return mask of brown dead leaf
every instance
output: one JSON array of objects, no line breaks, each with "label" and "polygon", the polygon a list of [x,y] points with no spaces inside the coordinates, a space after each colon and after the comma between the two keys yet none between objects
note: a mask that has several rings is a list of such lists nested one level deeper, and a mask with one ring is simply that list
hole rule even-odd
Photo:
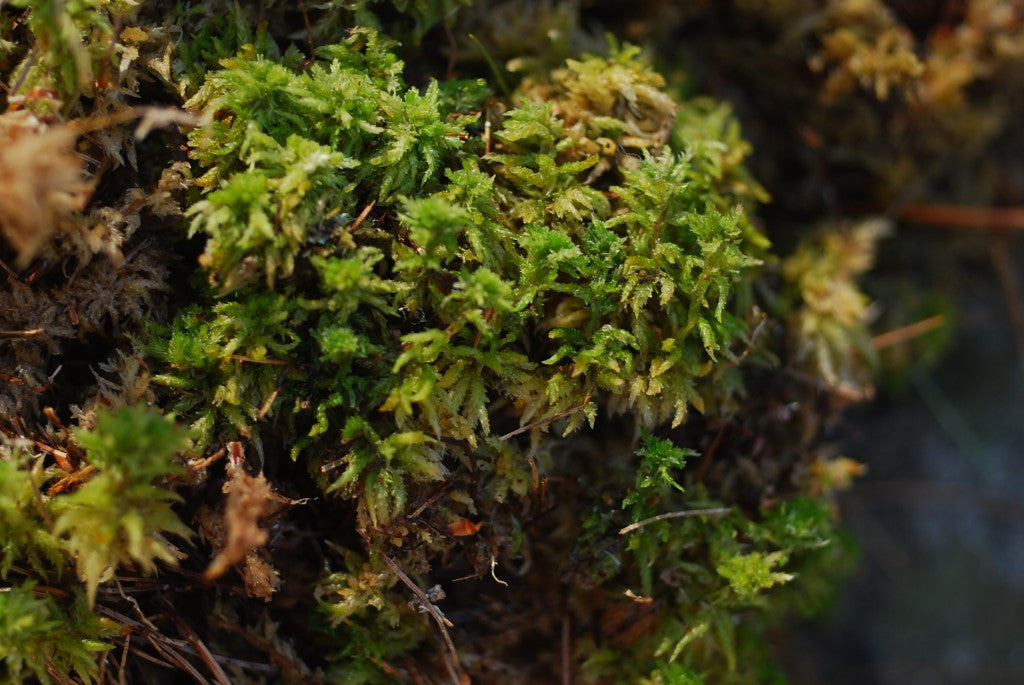
[{"label": "brown dead leaf", "polygon": [[468,536],[476,534],[483,525],[480,523],[474,523],[464,518],[462,518],[448,524],[449,531],[452,535],[457,537],[462,536]]},{"label": "brown dead leaf", "polygon": [[281,582],[279,572],[257,552],[251,552],[245,556],[241,566],[241,573],[248,595],[268,601],[272,598],[273,594],[279,587]]},{"label": "brown dead leaf", "polygon": [[228,480],[222,488],[227,497],[223,514],[219,516],[208,510],[200,513],[200,531],[218,552],[204,573],[206,580],[217,579],[233,566],[239,571],[250,595],[268,600],[280,584],[279,574],[265,557],[263,547],[269,538],[263,525],[280,513],[285,506],[299,503],[278,495],[262,473],[255,476],[249,475],[244,468],[245,457],[240,442],[228,443]]},{"label": "brown dead leaf", "polygon": [[47,126],[26,111],[17,111],[0,116],[0,232],[18,252],[17,265],[21,268],[27,265],[44,243],[67,223],[73,213],[82,210],[88,201],[93,187],[86,177],[82,158],[73,151],[78,132],[69,125]]}]

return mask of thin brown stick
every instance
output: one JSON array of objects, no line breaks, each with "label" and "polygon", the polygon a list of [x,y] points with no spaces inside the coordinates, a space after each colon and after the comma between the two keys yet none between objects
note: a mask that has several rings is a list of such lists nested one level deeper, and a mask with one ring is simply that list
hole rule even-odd
[{"label": "thin brown stick", "polygon": [[512,437],[529,431],[539,427],[582,411],[589,403],[590,399],[590,394],[588,394],[580,405],[544,418],[537,420],[501,436],[497,439],[501,441],[506,441]]},{"label": "thin brown stick", "polygon": [[364,208],[356,218],[349,230],[354,231],[358,229],[365,220],[375,205],[375,201],[373,201]]},{"label": "thin brown stick", "polygon": [[[454,661],[453,663],[453,658],[450,653],[445,651],[441,653],[447,670],[450,678],[452,679],[453,683],[461,683],[461,680],[458,675],[460,669]],[[380,665],[378,662],[378,668]]]},{"label": "thin brown stick", "polygon": [[426,595],[388,555],[381,553],[381,557],[396,575],[417,597],[424,608],[428,611],[439,627],[445,643],[455,664],[447,664],[450,676],[454,685],[462,685],[458,673],[460,662],[458,653],[447,629],[448,621]]},{"label": "thin brown stick", "polygon": [[451,488],[454,483],[454,478],[449,478],[441,484],[442,485],[421,504],[406,517],[410,519],[413,519],[420,515],[424,510],[435,503]]},{"label": "thin brown stick", "polygon": [[221,458],[226,454],[226,449],[223,447],[208,457],[189,463],[187,467],[189,471],[198,471],[206,468]]},{"label": "thin brown stick", "polygon": [[77,685],[75,681],[67,677],[59,672],[49,656],[45,656],[44,659],[44,665],[49,675],[57,682],[61,685]]},{"label": "thin brown stick", "polygon": [[51,447],[39,441],[33,440],[33,443],[39,448],[53,456],[59,467],[67,473],[73,473],[75,469],[68,460],[68,454],[62,450]]},{"label": "thin brown stick", "polygon": [[343,465],[348,458],[348,456],[344,456],[333,460],[324,464],[320,466],[320,471],[325,474],[330,472],[330,471]]},{"label": "thin brown stick", "polygon": [[107,674],[106,673],[107,665],[110,658],[109,653],[104,653],[99,660],[99,665],[96,682],[102,685],[106,683]]},{"label": "thin brown stick", "polygon": [[161,656],[178,668],[188,673],[192,676],[194,680],[202,685],[210,685],[204,676],[187,660],[181,655],[165,640],[159,639],[157,635],[148,632],[143,635]]},{"label": "thin brown stick", "polygon": [[127,685],[126,670],[127,656],[131,647],[131,633],[127,633],[125,637],[119,668],[118,680],[120,685]]},{"label": "thin brown stick", "polygon": [[39,53],[39,45],[36,44],[26,60],[23,64],[17,76],[9,87],[8,94],[11,96],[17,93],[31,69],[34,65]]},{"label": "thin brown stick", "polygon": [[47,492],[50,496],[58,494],[90,475],[96,470],[94,466],[90,464],[62,479],[50,487]]},{"label": "thin brown stick", "polygon": [[899,219],[908,223],[981,231],[1000,230],[1024,230],[1024,207],[1001,208],[983,207],[971,207],[955,205],[935,205],[913,204],[903,208],[899,215]]},{"label": "thin brown stick", "polygon": [[57,599],[66,599],[70,593],[63,589],[50,586],[40,585],[35,585],[34,590],[37,594],[48,595]]},{"label": "thin brown stick", "polygon": [[260,408],[257,414],[257,420],[262,420],[266,415],[277,398],[280,390],[280,386],[277,386],[271,393]]},{"label": "thin brown stick", "polygon": [[[198,656],[194,647],[184,640],[169,637],[164,635],[157,630],[146,625],[108,607],[97,604],[95,610],[130,628],[139,635],[151,641],[156,640],[167,647],[173,647]],[[239,659],[211,653],[212,657],[221,664],[238,667],[244,669],[268,672],[274,671],[275,667],[271,665]]]},{"label": "thin brown stick", "polygon": [[204,663],[210,670],[219,685],[231,685],[226,674],[203,642],[187,622],[177,613],[169,602],[165,601],[164,603],[168,610],[168,614],[179,630],[189,643],[193,646]]},{"label": "thin brown stick", "polygon": [[1015,337],[1020,358],[1024,363],[1024,302],[1021,297],[1021,290],[1014,266],[1011,261],[1005,238],[994,235],[989,244],[990,257],[1003,292],[1011,322],[1011,326]]},{"label": "thin brown stick", "polygon": [[[196,586],[190,586],[173,585],[168,582],[162,582],[154,581],[146,582],[132,582],[127,588],[119,587],[115,588],[105,587],[101,587],[97,588],[98,595],[123,597],[129,595],[134,595],[146,593],[163,593],[175,589],[182,591],[189,590]],[[127,582],[124,578],[122,582]]]},{"label": "thin brown stick", "polygon": [[135,645],[132,645],[131,652],[134,655],[152,663],[160,666],[164,668],[173,669],[175,665],[153,656]]},{"label": "thin brown stick", "polygon": [[46,330],[40,326],[39,328],[16,330],[0,330],[0,337],[22,338],[33,337],[43,334]]},{"label": "thin brown stick", "polygon": [[276,380],[274,389],[265,401],[258,412],[257,417],[258,420],[262,420],[270,410],[274,402],[277,398],[282,388],[286,378],[286,372],[282,371],[278,376]]},{"label": "thin brown stick", "polygon": [[624,535],[645,526],[659,521],[678,518],[687,518],[705,515],[712,516],[719,516],[726,515],[732,512],[732,508],[713,508],[686,510],[666,513],[654,516],[626,526],[619,530],[619,534]]},{"label": "thin brown stick", "polygon": [[0,266],[3,270],[8,276],[12,280],[18,280],[18,276],[13,270],[4,260],[0,259]]},{"label": "thin brown stick", "polygon": [[67,429],[66,425],[61,421],[53,407],[47,406],[43,408],[43,414],[54,426],[60,430],[66,431]]},{"label": "thin brown stick", "polygon": [[942,327],[946,322],[945,317],[941,315],[936,315],[908,325],[885,332],[872,338],[871,344],[874,349],[883,349],[915,338]]}]

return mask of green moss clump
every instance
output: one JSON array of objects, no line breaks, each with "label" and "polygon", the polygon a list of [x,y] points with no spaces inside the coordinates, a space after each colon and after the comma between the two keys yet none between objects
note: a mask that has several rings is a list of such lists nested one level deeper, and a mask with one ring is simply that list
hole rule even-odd
[{"label": "green moss clump", "polygon": [[[829,575],[846,555],[812,447],[851,382],[867,384],[866,303],[854,280],[869,264],[875,234],[866,230],[809,243],[781,262],[753,216],[768,196],[745,167],[750,151],[728,106],[705,98],[679,100],[637,47],[612,43],[607,56],[587,55],[525,78],[508,98],[495,96],[487,80],[417,77],[383,27],[411,30],[423,55],[431,25],[453,21],[457,2],[325,3],[315,14],[274,6],[267,16],[315,37],[347,24],[323,43],[284,45],[273,21],[236,2],[214,17],[197,4],[180,6],[169,16],[192,29],[170,64],[127,49],[164,28],[154,6],[117,16],[112,2],[90,10],[140,22],[118,36],[122,85],[142,79],[190,111],[188,132],[170,131],[155,158],[120,177],[104,169],[75,168],[102,192],[91,207],[68,210],[27,255],[52,282],[66,266],[113,271],[113,288],[68,285],[78,300],[16,278],[0,296],[19,301],[19,317],[48,313],[11,359],[32,361],[33,388],[44,387],[48,360],[100,348],[95,379],[41,390],[0,397],[23,415],[0,420],[11,440],[0,452],[0,528],[9,594],[34,619],[11,639],[15,667],[44,678],[25,644],[51,639],[50,626],[104,615],[121,623],[119,639],[138,678],[149,668],[122,635],[142,633],[180,669],[236,667],[249,676],[320,682],[392,682],[467,676],[486,682],[548,682],[560,673],[562,634],[570,665],[586,682],[763,682],[772,669],[765,636],[776,615],[822,603]],[[80,654],[106,634],[90,623],[76,644],[46,643],[44,671],[93,679]],[[89,106],[117,107],[47,63],[32,68],[33,84],[57,78],[70,116]],[[32,591],[35,581],[51,582],[84,599],[83,619]],[[15,12],[39,42],[78,15]],[[103,42],[80,26],[74,38],[90,56]],[[104,140],[135,140],[119,118]],[[144,576],[163,573],[158,598]],[[198,651],[201,662],[177,653],[183,643]]]},{"label": "green moss clump", "polygon": [[63,608],[31,580],[22,584],[11,587],[0,593],[0,656],[3,660],[3,673],[10,682],[23,682],[33,678],[42,683],[51,683],[69,679],[73,675],[82,682],[96,683],[99,669],[97,658],[114,646],[104,640],[113,635],[112,625],[95,616],[89,609],[83,596],[76,596],[69,607]]},{"label": "green moss clump", "polygon": [[134,565],[143,573],[155,571],[155,561],[174,562],[181,555],[164,537],[168,532],[188,538],[191,533],[169,506],[181,498],[174,493],[152,482],[177,472],[171,459],[185,446],[183,437],[170,419],[150,411],[128,407],[115,414],[98,413],[94,431],[82,431],[76,434],[76,443],[86,451],[86,459],[100,471],[78,490],[53,502],[55,511],[54,534],[67,537],[67,550],[76,561],[78,573],[85,584],[90,605],[94,603],[98,585],[111,578],[120,565]]}]

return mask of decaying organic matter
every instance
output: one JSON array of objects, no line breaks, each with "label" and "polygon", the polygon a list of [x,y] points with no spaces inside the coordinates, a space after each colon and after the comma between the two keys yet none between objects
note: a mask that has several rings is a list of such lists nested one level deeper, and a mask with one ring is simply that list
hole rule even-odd
[{"label": "decaying organic matter", "polygon": [[[758,218],[770,197],[748,168],[752,151],[729,104],[679,88],[679,75],[656,69],[638,46],[585,33],[575,3],[434,1],[285,3],[17,2],[0,6],[0,77],[8,89],[0,129],[0,551],[0,653],[11,680],[259,682],[775,683],[768,631],[787,612],[821,606],[849,556],[829,494],[848,485],[861,466],[822,447],[823,431],[849,402],[871,396],[870,299],[858,289],[887,221],[828,221],[790,241],[796,221],[777,228]],[[834,2],[807,23],[808,3],[737,3],[739,15],[786,35],[791,21],[814,35],[805,68],[820,79],[810,117],[833,111],[848,99],[953,122],[970,103],[967,83],[1000,76],[1020,15],[987,21],[977,0],[956,37],[937,38],[924,62],[911,48],[913,37],[881,3]],[[657,46],[663,30],[721,18],[713,9],[638,2],[629,31]],[[518,43],[494,25],[520,9],[541,22]],[[955,84],[938,64],[978,58]],[[784,258],[768,239],[777,233],[795,245]],[[900,174],[859,160],[890,182]],[[597,4],[595,18],[622,11]],[[987,134],[958,128],[972,142]]]}]

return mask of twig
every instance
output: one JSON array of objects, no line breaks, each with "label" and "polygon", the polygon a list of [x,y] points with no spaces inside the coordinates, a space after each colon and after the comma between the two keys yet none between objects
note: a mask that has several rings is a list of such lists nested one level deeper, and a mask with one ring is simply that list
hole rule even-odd
[{"label": "twig", "polygon": [[59,672],[49,656],[45,656],[44,659],[44,663],[47,673],[57,682],[61,685],[77,685],[75,681],[67,677]]},{"label": "twig", "polygon": [[388,555],[381,554],[382,558],[391,569],[406,586],[410,588],[437,623],[455,666],[446,663],[449,667],[449,674],[454,685],[462,685],[457,673],[460,662],[458,653],[447,629],[446,623],[450,623],[444,617],[440,611],[426,595]]},{"label": "twig", "polygon": [[204,469],[221,458],[226,454],[226,449],[223,447],[208,457],[189,463],[187,467],[189,471],[198,471]]},{"label": "twig", "polygon": [[942,327],[946,323],[943,315],[936,315],[878,335],[871,339],[871,346],[876,349],[883,349],[912,339]]},{"label": "twig", "polygon": [[126,685],[127,682],[126,677],[126,668],[127,656],[131,647],[131,633],[125,634],[123,649],[119,665],[119,676],[118,676],[120,685]]},{"label": "twig", "polygon": [[257,420],[262,420],[266,415],[277,398],[279,394],[282,384],[279,382],[260,408],[257,414]]},{"label": "twig", "polygon": [[654,516],[626,526],[619,530],[619,534],[624,535],[645,526],[659,521],[678,518],[687,518],[705,515],[712,516],[716,516],[727,515],[732,512],[732,508],[709,508],[705,509],[699,509],[670,512]]},{"label": "twig", "polygon": [[213,674],[219,685],[231,685],[229,679],[206,646],[191,627],[174,609],[170,602],[164,600],[165,605],[169,611],[168,615],[182,634],[197,651],[200,657]]},{"label": "twig", "polygon": [[10,86],[8,93],[11,96],[15,95],[20,88],[31,69],[34,65],[39,53],[39,45],[35,44],[26,61],[23,64],[17,76]]},{"label": "twig", "polygon": [[47,494],[51,496],[58,494],[84,478],[90,475],[96,470],[94,466],[89,464],[57,482],[48,489]]},{"label": "twig", "polygon": [[140,139],[145,137],[152,129],[173,123],[194,127],[202,125],[204,120],[176,107],[141,106],[139,107],[128,107],[106,114],[101,114],[85,118],[77,119],[67,124],[71,128],[79,135],[85,135],[91,132],[136,119],[140,119],[135,132],[136,138]]},{"label": "twig", "polygon": [[[110,658],[109,653],[104,653],[99,660],[99,665],[96,682],[101,685],[105,685],[106,681],[106,671],[108,662]],[[0,8],[2,8],[2,0],[0,0]]]},{"label": "twig", "polygon": [[375,205],[375,201],[371,201],[359,214],[349,229],[351,231],[357,230],[365,220]]},{"label": "twig", "polygon": [[540,479],[539,472],[534,459],[531,455],[527,455],[527,460],[531,473],[531,494],[538,505],[543,504],[539,494],[540,490]]},{"label": "twig", "polygon": [[899,216],[900,220],[910,223],[983,231],[996,230],[1024,230],[1024,207],[1002,208],[960,206],[956,205],[922,205],[915,204],[904,207]]},{"label": "twig", "polygon": [[4,260],[0,259],[0,266],[6,273],[11,280],[18,280],[17,274],[13,270]]},{"label": "twig", "polygon": [[44,333],[45,329],[41,327],[37,328],[17,330],[0,330],[0,337],[24,338],[37,336]]},{"label": "twig", "polygon": [[133,645],[131,648],[131,652],[135,655],[145,660],[165,668],[172,669],[174,668],[173,664],[167,662],[151,655],[137,646]]},{"label": "twig", "polygon": [[320,468],[320,472],[325,474],[338,467],[344,464],[348,458],[347,454],[346,456],[338,458],[324,464]]},{"label": "twig", "polygon": [[433,493],[421,504],[405,518],[414,519],[421,514],[424,510],[438,501],[454,484],[454,478],[452,477],[443,482],[439,488]]},{"label": "twig", "polygon": [[589,392],[581,405],[572,408],[538,420],[503,435],[498,438],[501,441],[506,441],[512,437],[534,429],[571,415],[583,410],[589,404],[590,398]]},{"label": "twig", "polygon": [[54,409],[49,406],[43,407],[43,413],[50,422],[58,429],[63,431],[67,431],[67,428],[57,415]]},{"label": "twig", "polygon": [[[151,641],[156,640],[168,646],[172,646],[192,654],[197,655],[195,648],[186,641],[165,636],[157,630],[148,627],[142,623],[108,607],[97,604],[95,610],[132,629],[140,635]],[[270,665],[211,653],[212,657],[221,664],[238,667],[243,669],[267,672],[275,671],[276,667]]]},{"label": "twig", "polygon": [[59,467],[66,472],[70,474],[74,472],[75,470],[68,459],[68,454],[62,450],[51,447],[37,440],[33,440],[33,443],[39,448],[53,456]]},{"label": "twig", "polygon": [[155,592],[164,593],[173,589],[177,589],[182,591],[191,589],[195,586],[175,586],[168,582],[162,582],[152,581],[148,582],[132,582],[126,590],[120,586],[116,588],[101,587],[97,588],[97,593],[101,595],[115,595],[118,597],[124,597],[130,594],[135,595],[150,592]]},{"label": "twig", "polygon": [[190,662],[181,655],[170,645],[166,639],[160,639],[160,636],[147,632],[144,636],[156,650],[159,653],[166,659],[178,668],[187,672],[201,685],[209,685],[209,683]]}]

